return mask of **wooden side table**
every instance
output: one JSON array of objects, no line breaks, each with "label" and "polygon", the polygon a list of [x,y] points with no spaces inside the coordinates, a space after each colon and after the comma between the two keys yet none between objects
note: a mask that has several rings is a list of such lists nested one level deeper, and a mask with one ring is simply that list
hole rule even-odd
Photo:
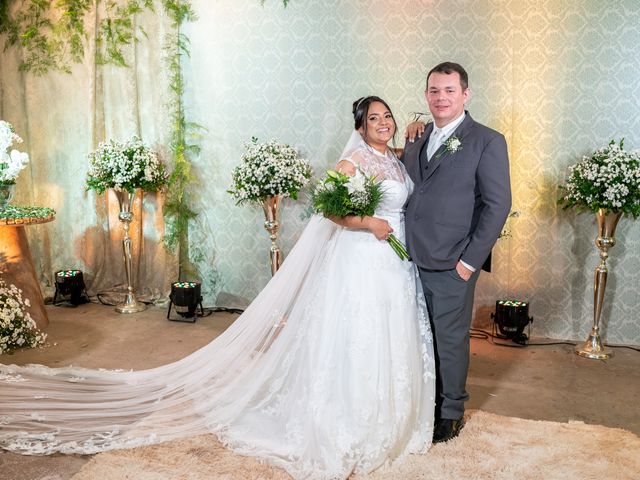
[{"label": "wooden side table", "polygon": [[40,286],[36,274],[26,235],[25,226],[50,222],[55,219],[55,214],[49,209],[43,209],[48,215],[39,217],[35,216],[29,217],[15,216],[16,211],[29,212],[29,207],[17,207],[11,206],[12,211],[5,209],[0,209],[0,269],[2,273],[1,277],[6,284],[14,284],[22,290],[22,298],[29,300],[31,306],[26,309],[40,329],[47,327],[49,323]]}]

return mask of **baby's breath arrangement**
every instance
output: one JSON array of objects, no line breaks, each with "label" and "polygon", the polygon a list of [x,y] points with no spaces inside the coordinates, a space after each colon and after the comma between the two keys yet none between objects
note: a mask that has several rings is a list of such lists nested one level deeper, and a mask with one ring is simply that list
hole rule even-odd
[{"label": "baby's breath arrangement", "polygon": [[639,150],[631,151],[623,151],[623,139],[617,144],[613,139],[606,147],[598,149],[590,156],[584,156],[583,160],[569,169],[569,176],[565,185],[560,187],[565,193],[558,201],[566,208],[575,207],[579,210],[597,211],[603,209],[613,212],[620,212],[631,215],[635,218],[640,215],[640,154]]},{"label": "baby's breath arrangement", "polygon": [[25,308],[30,307],[29,299],[22,299],[22,291],[12,284],[8,286],[4,281],[0,279],[0,354],[9,352],[18,348],[30,348],[43,345],[46,339],[46,334],[39,331],[35,322]]},{"label": "baby's breath arrangement", "polygon": [[310,181],[313,173],[310,164],[299,156],[298,152],[291,146],[280,143],[275,139],[265,143],[258,143],[257,137],[252,137],[251,141],[246,144],[246,152],[241,158],[242,163],[234,169],[232,176],[233,184],[228,191],[236,200],[236,204],[251,203],[258,203],[270,196],[280,195],[297,199],[298,192]]},{"label": "baby's breath arrangement", "polygon": [[136,135],[123,143],[112,140],[101,142],[96,150],[88,155],[90,166],[87,181],[87,190],[95,190],[101,193],[110,188],[132,192],[137,188],[147,191],[157,191],[166,184],[167,176],[164,165],[158,157],[156,153],[143,143]]}]

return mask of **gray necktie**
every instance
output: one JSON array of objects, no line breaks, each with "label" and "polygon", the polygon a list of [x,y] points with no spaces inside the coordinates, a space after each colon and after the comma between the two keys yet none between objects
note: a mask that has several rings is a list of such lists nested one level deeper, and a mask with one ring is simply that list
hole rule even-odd
[{"label": "gray necktie", "polygon": [[443,135],[443,131],[434,127],[434,130],[429,140],[429,143],[427,147],[427,158],[429,162],[436,151],[441,145]]}]

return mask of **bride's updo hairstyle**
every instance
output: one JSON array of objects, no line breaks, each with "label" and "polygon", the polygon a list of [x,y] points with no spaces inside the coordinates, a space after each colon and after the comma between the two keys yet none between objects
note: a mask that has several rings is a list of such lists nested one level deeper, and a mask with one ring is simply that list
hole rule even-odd
[{"label": "bride's updo hairstyle", "polygon": [[354,102],[352,110],[354,118],[354,126],[355,130],[363,129],[365,136],[367,132],[367,122],[366,120],[371,103],[376,102],[381,102],[390,113],[394,124],[393,144],[395,145],[395,139],[397,131],[397,124],[392,111],[388,104],[382,99],[376,96],[369,96],[365,97],[362,97]]}]

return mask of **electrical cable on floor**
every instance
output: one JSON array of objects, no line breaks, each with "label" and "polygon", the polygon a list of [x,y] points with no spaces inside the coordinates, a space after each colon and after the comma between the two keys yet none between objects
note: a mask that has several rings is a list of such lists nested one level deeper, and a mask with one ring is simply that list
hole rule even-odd
[{"label": "electrical cable on floor", "polygon": [[515,346],[517,348],[529,346],[545,346],[562,345],[566,345],[575,346],[575,343],[563,341],[556,342],[534,343],[517,343],[517,345],[514,345],[502,343],[496,343],[494,339],[503,340],[508,340],[495,335],[493,333],[482,329],[474,328],[470,328],[471,337],[474,338],[484,339],[488,341],[491,339],[491,343],[500,346],[513,347]]},{"label": "electrical cable on floor", "polygon": [[623,348],[633,350],[639,352],[640,352],[640,348],[632,346],[626,345],[615,345],[607,344],[607,347],[612,348]]},{"label": "electrical cable on floor", "polygon": [[212,313],[221,312],[237,314],[242,314],[244,311],[244,309],[235,308],[229,307],[205,307],[204,309],[205,311],[209,311]]},{"label": "electrical cable on floor", "polygon": [[115,303],[107,302],[103,300],[102,296],[106,294],[101,293],[97,293],[96,296],[100,304],[108,306],[116,306],[117,304]]},{"label": "electrical cable on floor", "polygon": [[486,340],[494,345],[499,346],[511,348],[523,348],[527,345],[519,343],[509,343],[495,342],[495,339],[502,340],[506,340],[499,337],[495,337],[492,333],[481,329],[470,328],[470,338]]},{"label": "electrical cable on floor", "polygon": [[[245,311],[243,309],[228,307],[204,307],[205,315],[199,314],[196,316],[201,317],[207,317],[215,313],[219,312],[223,312],[235,314],[241,314]],[[92,299],[92,303],[99,303],[103,305],[110,306],[117,306],[117,303],[112,303],[105,300],[101,297],[112,295],[108,293],[97,293],[94,298],[97,298],[98,302],[94,302]],[[146,302],[138,300],[141,303],[148,305],[153,305],[153,302]]]},{"label": "electrical cable on floor", "polygon": [[[91,298],[90,296],[90,299],[91,303],[99,303],[103,305],[110,306],[115,306],[119,305],[118,303],[114,303],[107,301],[106,301],[102,298],[103,296],[122,295],[126,295],[126,294],[118,292],[114,293],[108,293],[100,292],[102,293],[97,293],[95,297],[97,298],[98,302],[94,302]],[[137,299],[137,302],[140,303],[147,305],[153,305],[153,302],[148,301],[144,301]]]},{"label": "electrical cable on floor", "polygon": [[[496,339],[501,340],[509,340],[494,335],[493,333],[482,329],[474,328],[470,328],[470,338],[480,339],[489,341],[494,345],[515,348],[520,348],[528,346],[546,346],[563,345],[576,346],[576,343],[564,341],[537,343],[518,343],[514,344],[495,342]],[[640,348],[626,345],[610,345],[609,343],[608,348],[624,348],[640,352]]]}]

